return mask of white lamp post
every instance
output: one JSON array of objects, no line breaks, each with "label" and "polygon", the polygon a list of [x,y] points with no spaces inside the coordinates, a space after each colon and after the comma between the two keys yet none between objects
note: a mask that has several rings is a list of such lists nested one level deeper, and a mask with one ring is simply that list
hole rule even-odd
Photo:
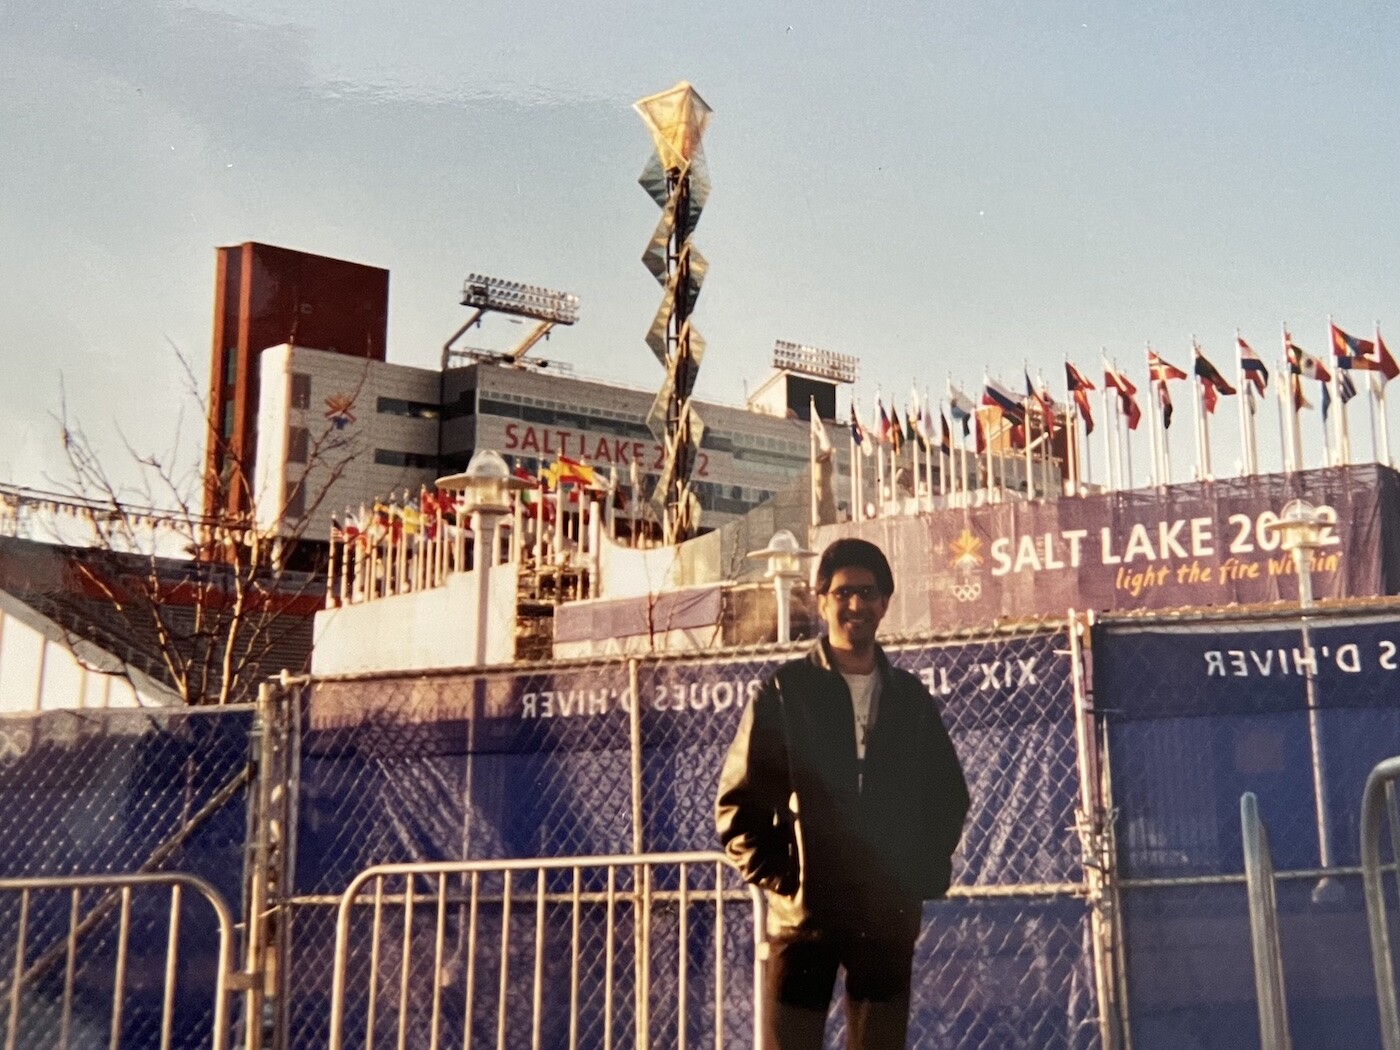
[{"label": "white lamp post", "polygon": [[[1302,612],[1300,629],[1303,653],[1311,768],[1321,868],[1333,868],[1334,859],[1325,800],[1326,771],[1325,758],[1321,743],[1321,725],[1316,693],[1316,671],[1308,613],[1314,606],[1311,573],[1311,552],[1324,546],[1326,528],[1332,524],[1331,518],[1314,505],[1302,499],[1294,499],[1285,504],[1273,529],[1279,533],[1282,549],[1292,551],[1298,581],[1299,603]],[[1341,898],[1341,886],[1328,876],[1323,876],[1315,887],[1312,896],[1314,902],[1332,901]]]},{"label": "white lamp post", "polygon": [[500,520],[510,513],[513,493],[530,487],[528,482],[514,478],[501,455],[493,450],[478,450],[474,454],[465,471],[438,479],[436,484],[439,489],[461,493],[461,506],[470,516],[473,539],[473,565],[477,594],[477,618],[472,665],[480,666],[486,662],[489,572],[496,560],[499,544],[495,541]]},{"label": "white lamp post", "polygon": [[791,592],[796,581],[805,577],[804,561],[815,556],[815,552],[802,548],[790,530],[779,530],[772,537],[767,548],[749,553],[747,557],[754,560],[762,559],[767,561],[765,576],[774,581],[777,609],[777,639],[780,644],[791,640]]}]

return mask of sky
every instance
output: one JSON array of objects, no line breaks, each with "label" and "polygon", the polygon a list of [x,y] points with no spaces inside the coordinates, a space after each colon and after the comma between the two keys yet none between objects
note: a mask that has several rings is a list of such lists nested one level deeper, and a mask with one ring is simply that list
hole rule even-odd
[{"label": "sky", "polygon": [[[694,240],[711,265],[694,320],[708,342],[697,394],[735,404],[766,375],[775,338],[859,356],[858,396],[868,410],[878,392],[903,407],[912,384],[939,397],[950,375],[972,392],[987,371],[1018,387],[1026,364],[1062,393],[1066,356],[1097,380],[1102,349],[1143,386],[1145,344],[1189,370],[1193,335],[1222,370],[1233,375],[1236,328],[1275,366],[1284,321],[1304,348],[1325,352],[1327,316],[1361,335],[1379,321],[1400,344],[1400,76],[1400,8],[1389,2],[1075,0],[1071,2],[625,2],[278,0],[0,0],[0,481],[54,490],[67,480],[58,421],[64,407],[119,476],[139,454],[197,463],[201,433],[181,355],[207,384],[216,246],[258,240],[390,269],[389,360],[432,368],[465,313],[458,296],[469,271],[574,291],[582,300],[580,323],[555,335],[542,351],[588,375],[652,389],[663,375],[643,340],[661,291],[639,261],[658,213],[636,181],[652,148],[633,101],[688,79],[715,110],[704,145],[714,188]],[[1178,384],[1173,459],[1178,480],[1191,476],[1189,386]],[[1236,412],[1228,402],[1212,428],[1217,473],[1231,473],[1238,454]],[[1273,416],[1260,429],[1264,469],[1280,463]],[[1303,424],[1311,462],[1321,462],[1315,417]],[[1147,463],[1145,433],[1132,454]]]}]

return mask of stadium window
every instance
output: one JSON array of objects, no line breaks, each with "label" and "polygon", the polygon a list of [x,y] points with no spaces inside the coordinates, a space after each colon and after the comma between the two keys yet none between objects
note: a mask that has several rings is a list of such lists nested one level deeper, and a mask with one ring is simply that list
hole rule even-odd
[{"label": "stadium window", "polygon": [[231,347],[226,349],[225,353],[224,368],[224,383],[228,386],[235,386],[237,381],[238,361],[237,352],[236,348]]},{"label": "stadium window", "polygon": [[440,405],[397,398],[379,397],[377,401],[377,413],[411,418],[436,419],[440,416]]},{"label": "stadium window", "polygon": [[437,456],[428,454],[385,449],[376,449],[374,453],[374,461],[376,465],[430,469],[436,469],[439,461]]},{"label": "stadium window", "polygon": [[306,427],[293,426],[289,428],[287,463],[305,464],[308,460],[309,450],[309,431]]},{"label": "stadium window", "polygon": [[224,402],[223,411],[223,417],[221,423],[221,435],[223,439],[228,440],[232,438],[233,434],[235,414],[235,405],[232,399]]},{"label": "stadium window", "polygon": [[291,407],[295,409],[306,409],[310,407],[311,397],[311,375],[300,373],[291,373],[290,396]]}]

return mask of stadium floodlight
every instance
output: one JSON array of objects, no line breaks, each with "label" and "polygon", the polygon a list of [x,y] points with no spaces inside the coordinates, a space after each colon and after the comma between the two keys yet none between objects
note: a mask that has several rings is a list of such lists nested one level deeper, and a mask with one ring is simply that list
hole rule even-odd
[{"label": "stadium floodlight", "polygon": [[573,325],[578,319],[579,298],[575,295],[528,284],[504,280],[480,274],[470,274],[465,281],[461,303],[479,310],[501,312],[557,324]]},{"label": "stadium floodlight", "polygon": [[774,340],[773,366],[778,369],[832,380],[839,383],[854,384],[858,373],[859,359],[853,356],[816,348],[783,340]]}]

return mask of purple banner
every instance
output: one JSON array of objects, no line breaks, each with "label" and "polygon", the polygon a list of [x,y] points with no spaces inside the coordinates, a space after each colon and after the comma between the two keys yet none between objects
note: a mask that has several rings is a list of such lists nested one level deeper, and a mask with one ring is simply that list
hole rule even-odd
[{"label": "purple banner", "polygon": [[898,588],[885,629],[900,634],[993,621],[997,618],[1063,614],[1069,608],[1109,611],[1256,603],[1297,598],[1298,583],[1292,555],[1281,549],[1279,534],[1271,528],[1287,501],[1301,497],[1318,506],[1332,523],[1312,557],[1313,590],[1317,597],[1371,597],[1395,592],[1397,573],[1390,566],[1400,549],[1392,535],[1400,508],[1400,474],[1375,465],[1172,486],[1168,488],[1034,502],[1017,502],[822,528],[817,537],[817,548],[838,535],[860,535],[880,543],[890,557],[898,580],[915,585]]}]

